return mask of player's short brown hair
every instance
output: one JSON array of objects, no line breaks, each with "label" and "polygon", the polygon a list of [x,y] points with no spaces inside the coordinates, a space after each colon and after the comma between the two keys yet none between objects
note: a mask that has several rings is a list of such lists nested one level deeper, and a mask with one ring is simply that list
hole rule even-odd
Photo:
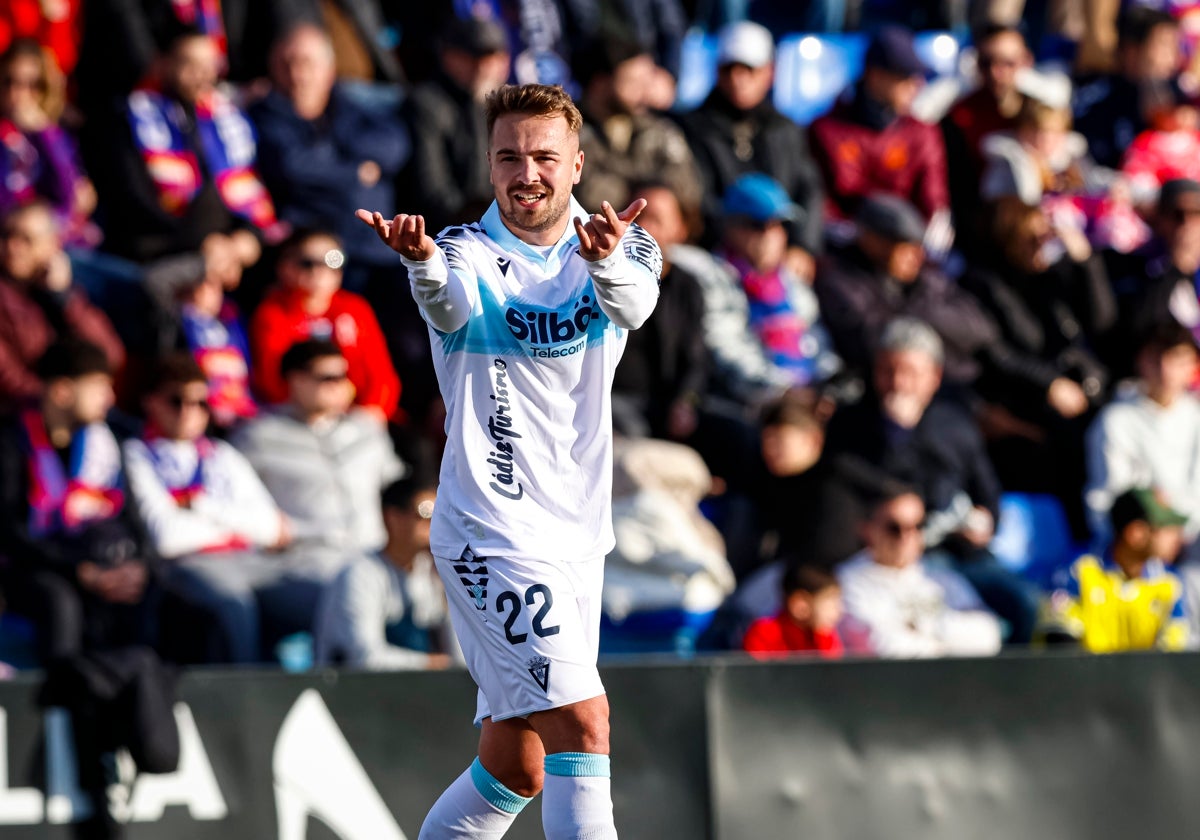
[{"label": "player's short brown hair", "polygon": [[488,135],[490,139],[497,119],[508,114],[523,114],[536,117],[550,117],[561,116],[565,118],[572,133],[578,134],[582,127],[583,119],[578,107],[562,87],[536,84],[504,85],[494,90],[486,96],[485,101]]}]

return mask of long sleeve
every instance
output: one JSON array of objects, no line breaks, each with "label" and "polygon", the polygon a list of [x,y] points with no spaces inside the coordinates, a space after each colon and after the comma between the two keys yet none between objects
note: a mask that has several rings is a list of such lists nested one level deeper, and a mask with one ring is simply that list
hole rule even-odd
[{"label": "long sleeve", "polygon": [[157,474],[145,443],[131,440],[124,446],[127,476],[135,508],[156,554],[164,558],[171,559],[200,551],[206,548],[228,542],[235,537],[233,530],[203,514],[179,506]]},{"label": "long sleeve", "polygon": [[[445,248],[454,250],[458,247],[443,240],[433,257],[425,261],[412,261],[402,257],[402,262],[408,270],[412,294],[425,320],[438,331],[445,333],[453,333],[465,326],[475,303],[476,292],[469,278],[458,271],[451,271],[448,261]],[[457,261],[465,266],[465,259]]]},{"label": "long sleeve", "polygon": [[1126,490],[1151,477],[1141,463],[1136,449],[1128,439],[1133,428],[1126,429],[1121,416],[1128,413],[1123,406],[1114,405],[1103,409],[1086,433],[1085,446],[1087,480],[1084,491],[1084,500],[1093,537],[1106,539],[1110,533],[1109,512],[1116,497]]},{"label": "long sleeve", "polygon": [[254,390],[262,401],[267,405],[283,403],[287,398],[287,387],[278,369],[283,355],[294,341],[293,329],[286,312],[275,302],[268,300],[262,303],[255,312],[251,324],[249,339],[251,347],[252,375]]},{"label": "long sleeve", "polygon": [[628,329],[635,329],[641,326],[652,313],[657,302],[662,264],[662,256],[656,241],[638,225],[631,225],[612,254],[600,260],[587,263],[588,272],[593,281],[600,307],[617,326]]},{"label": "long sleeve", "polygon": [[348,666],[378,670],[408,670],[424,668],[430,659],[426,653],[392,645],[386,639],[386,624],[403,619],[403,599],[397,599],[395,604],[389,605],[390,589],[386,571],[374,560],[359,560],[349,567],[330,585],[320,618],[318,648],[322,658]]},{"label": "long sleeve", "polygon": [[224,441],[216,441],[212,469],[223,474],[222,485],[233,490],[229,498],[220,498],[208,493],[202,494],[193,504],[194,510],[229,528],[235,535],[257,546],[272,546],[279,539],[283,515],[259,476],[244,455]]},{"label": "long sleeve", "polygon": [[401,382],[391,358],[382,330],[374,313],[364,301],[361,306],[355,306],[354,317],[358,330],[358,346],[362,356],[364,380],[356,398],[357,405],[381,409],[385,417],[392,417],[396,413],[401,392]]}]

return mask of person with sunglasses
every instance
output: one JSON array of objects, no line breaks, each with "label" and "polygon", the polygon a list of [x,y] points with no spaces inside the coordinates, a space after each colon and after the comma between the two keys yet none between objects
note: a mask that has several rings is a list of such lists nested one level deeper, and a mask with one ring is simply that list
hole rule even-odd
[{"label": "person with sunglasses", "polygon": [[186,600],[212,613],[222,637],[217,643],[228,662],[242,664],[261,661],[260,598],[272,593],[285,603],[291,582],[287,566],[265,552],[282,548],[290,542],[290,525],[245,457],[229,444],[206,436],[210,420],[209,388],[204,371],[191,355],[181,350],[160,360],[143,403],[147,423],[142,438],[126,441],[124,450],[132,501],[155,553],[164,560],[164,585]]},{"label": "person with sunglasses", "polygon": [[308,581],[305,606],[310,623],[294,629],[309,630],[321,590],[348,564],[385,546],[387,535],[378,497],[384,487],[408,472],[408,466],[397,457],[387,430],[372,412],[353,405],[355,389],[350,377],[350,364],[342,349],[330,339],[308,339],[294,343],[282,356],[279,373],[286,387],[287,401],[238,427],[230,441],[244,454],[290,522],[294,542],[280,557],[292,574]]},{"label": "person with sunglasses", "polygon": [[837,570],[847,618],[865,632],[867,645],[876,655],[888,658],[919,658],[945,656],[980,656],[998,653],[1001,645],[1000,622],[985,607],[967,581],[948,569],[925,563],[925,503],[911,486],[888,484],[883,488],[861,530],[866,548],[843,563]]},{"label": "person with sunglasses", "polygon": [[353,386],[353,403],[383,420],[397,418],[401,384],[376,315],[365,298],[342,288],[343,268],[346,259],[340,238],[324,229],[304,228],[295,230],[282,244],[276,268],[277,282],[252,316],[249,335],[253,385],[262,403],[278,405],[287,402],[290,391],[279,366],[285,353],[294,343],[311,339],[335,341],[345,361],[348,379]]}]

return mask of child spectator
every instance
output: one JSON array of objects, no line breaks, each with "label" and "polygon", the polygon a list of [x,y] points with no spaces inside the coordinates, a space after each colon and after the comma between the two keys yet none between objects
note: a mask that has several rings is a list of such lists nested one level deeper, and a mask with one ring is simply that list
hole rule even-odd
[{"label": "child spectator", "polygon": [[1122,159],[1121,170],[1129,182],[1134,204],[1141,206],[1153,205],[1164,182],[1177,178],[1200,179],[1200,114],[1195,106],[1175,84],[1163,82],[1153,86],[1147,96],[1149,101],[1145,103],[1147,129],[1139,134],[1126,149]]},{"label": "child spectator", "polygon": [[316,663],[320,664],[377,670],[399,670],[446,667],[451,659],[443,652],[450,640],[449,619],[444,592],[429,547],[430,524],[436,497],[436,482],[419,476],[401,478],[384,488],[381,497],[382,513],[387,533],[387,543],[377,554],[356,559],[341,572],[324,591],[315,624]]},{"label": "child spectator", "polygon": [[256,416],[258,408],[251,394],[248,344],[237,305],[225,296],[225,289],[221,281],[207,274],[180,294],[180,323],[183,342],[207,378],[209,390],[209,407],[212,421],[219,429],[229,430],[239,421]]},{"label": "child spectator", "polygon": [[51,345],[37,363],[36,374],[44,386],[36,403],[25,408],[0,434],[0,555],[4,556],[3,579],[6,603],[35,624],[39,657],[44,665],[95,648],[144,641],[144,595],[149,577],[125,495],[120,446],[104,418],[113,402],[112,378],[105,353],[94,345],[78,341],[62,341]]},{"label": "child spectator", "polygon": [[844,595],[846,614],[866,628],[871,648],[880,657],[899,658],[991,655],[1000,652],[1001,626],[964,579],[948,570],[924,565],[925,504],[915,492],[898,487],[883,496],[862,528],[866,548],[842,564],[837,574]]},{"label": "child spectator", "polygon": [[1200,532],[1200,403],[1188,390],[1197,375],[1198,352],[1195,338],[1189,329],[1170,320],[1145,335],[1137,354],[1137,378],[1133,386],[1122,391],[1099,414],[1086,435],[1088,476],[1084,497],[1094,535],[1107,539],[1111,505],[1119,495],[1137,486],[1154,486],[1169,500],[1171,507],[1189,518],[1184,532],[1186,543],[1192,543]]},{"label": "child spectator", "polygon": [[344,257],[339,238],[322,230],[300,230],[293,233],[282,246],[277,267],[277,283],[253,315],[250,332],[254,387],[262,401],[274,405],[285,401],[289,394],[280,366],[283,355],[294,343],[314,339],[335,342],[346,362],[349,381],[354,387],[354,402],[384,420],[396,414],[401,386],[378,322],[368,303],[362,297],[341,288]]},{"label": "child spectator", "polygon": [[815,653],[822,658],[840,658],[845,652],[837,627],[843,612],[842,594],[837,579],[832,574],[814,567],[797,565],[787,569],[783,581],[784,607],[775,615],[758,619],[749,628],[743,641],[743,649],[757,658],[766,659],[797,653]]},{"label": "child spectator", "polygon": [[34,368],[37,360],[55,340],[70,338],[83,340],[101,347],[107,359],[109,373],[118,370],[124,362],[125,352],[121,341],[106,315],[89,302],[86,295],[74,281],[70,260],[62,250],[54,216],[47,205],[37,202],[13,210],[0,220],[0,412],[41,395],[44,384]]},{"label": "child spectator", "polygon": [[1188,647],[1189,633],[1183,606],[1183,584],[1167,567],[1179,552],[1182,529],[1189,517],[1171,508],[1152,489],[1136,488],[1117,496],[1109,515],[1113,541],[1109,552],[1102,557],[1083,556],[1071,567],[1069,583],[1052,595],[1050,631],[1077,638],[1084,649],[1094,653],[1157,649],[1175,651]]},{"label": "child spectator", "polygon": [[[293,581],[287,564],[263,555],[262,550],[284,547],[290,540],[288,524],[249,463],[229,444],[207,438],[210,390],[204,372],[191,356],[182,352],[166,357],[160,364],[144,402],[147,422],[143,438],[125,443],[130,489],[140,519],[156,553],[167,561],[164,584],[187,600],[210,610],[223,632],[228,662],[248,663],[260,660],[259,599],[275,593],[280,602],[288,600],[283,590],[300,585]],[[312,613],[291,620],[303,628]]]},{"label": "child spectator", "polygon": [[727,190],[722,201],[724,217],[723,255],[738,273],[750,307],[750,325],[772,362],[790,373],[794,385],[805,385],[823,381],[841,367],[824,327],[820,322],[818,300],[809,285],[787,267],[788,235],[787,225],[797,220],[800,212],[780,183],[761,172],[739,177]]}]

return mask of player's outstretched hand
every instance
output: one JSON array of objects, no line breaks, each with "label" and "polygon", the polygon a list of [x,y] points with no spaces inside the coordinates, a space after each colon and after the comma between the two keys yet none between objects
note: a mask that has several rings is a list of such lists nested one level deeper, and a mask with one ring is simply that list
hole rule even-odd
[{"label": "player's outstretched hand", "polygon": [[425,261],[433,257],[436,252],[436,245],[433,239],[426,234],[424,218],[419,215],[399,214],[389,221],[380,213],[359,209],[355,214],[357,218],[374,229],[381,240],[404,258],[414,261]]},{"label": "player's outstretched hand", "polygon": [[608,202],[602,202],[602,213],[594,214],[586,224],[575,218],[574,223],[579,240],[579,252],[586,261],[597,261],[610,255],[615,249],[630,224],[640,215],[647,205],[646,199],[638,198],[618,214]]}]

